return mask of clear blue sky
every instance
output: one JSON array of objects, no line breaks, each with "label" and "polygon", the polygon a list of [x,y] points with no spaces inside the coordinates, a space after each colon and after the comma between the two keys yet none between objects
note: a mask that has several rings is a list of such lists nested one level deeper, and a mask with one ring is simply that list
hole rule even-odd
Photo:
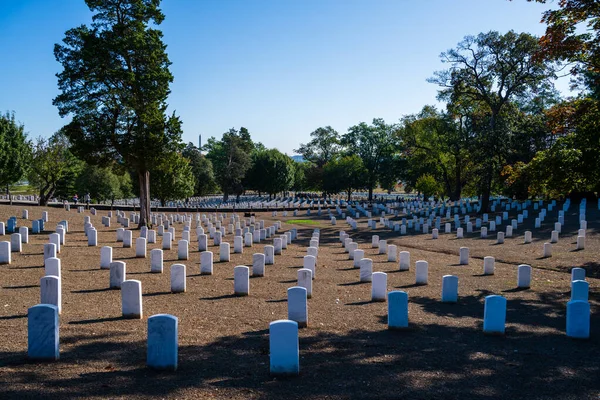
[{"label": "clear blue sky", "polygon": [[[175,77],[169,101],[170,107],[183,119],[184,141],[197,142],[198,134],[218,137],[232,127],[247,126],[254,139],[291,155],[299,143],[308,141],[310,132],[321,126],[330,125],[343,134],[349,126],[378,117],[393,123],[404,115],[417,112],[426,104],[436,104],[437,87],[425,81],[436,70],[445,69],[438,56],[441,52],[453,47],[466,35],[493,30],[504,32],[511,30],[542,34],[541,13],[550,6],[517,0],[307,0],[163,0],[162,8],[167,18],[161,26]],[[0,0],[0,113],[12,109],[31,137],[48,136],[64,125],[51,101],[57,93],[55,73],[61,70],[53,55],[53,45],[61,41],[67,29],[90,21],[91,15],[83,0]],[[559,86],[566,90],[566,82]]]}]

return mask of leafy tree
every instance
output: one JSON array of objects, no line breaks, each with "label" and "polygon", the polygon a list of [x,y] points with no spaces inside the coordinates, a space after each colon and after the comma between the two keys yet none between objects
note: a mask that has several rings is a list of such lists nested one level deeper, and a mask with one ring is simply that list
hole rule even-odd
[{"label": "leafy tree", "polygon": [[428,172],[438,181],[443,183],[446,195],[452,200],[460,200],[462,188],[465,183],[467,166],[469,162],[469,143],[467,131],[462,124],[448,114],[439,113],[434,107],[426,106],[419,114],[405,117],[402,122],[403,126],[401,133],[403,146],[407,160],[411,165],[410,174],[407,178],[412,186],[416,186],[416,180]]},{"label": "leafy tree", "polygon": [[305,161],[309,161],[322,168],[325,164],[333,159],[340,151],[340,137],[337,131],[330,126],[321,127],[312,132],[310,135],[312,139],[306,144],[300,144],[300,147],[294,151],[302,155]]},{"label": "leafy tree", "polygon": [[222,140],[218,141],[212,136],[204,147],[204,149],[207,153],[206,157],[211,161],[215,172],[217,182],[223,192],[226,201],[231,193],[239,196],[244,190],[243,180],[248,170],[251,166],[251,155],[255,147],[251,139],[250,134],[246,128],[243,127],[238,131],[233,128],[223,134]]},{"label": "leafy tree", "polygon": [[117,199],[130,197],[132,192],[130,175],[126,173],[117,174],[112,167],[102,167],[94,165],[86,165],[77,178],[76,183],[77,192],[81,194],[89,193],[91,198],[99,202],[110,200],[112,206]]},{"label": "leafy tree", "polygon": [[17,183],[25,175],[31,156],[31,151],[30,144],[27,140],[23,125],[17,123],[14,114],[8,113],[0,116],[0,187],[5,188],[10,200],[12,206],[12,198],[10,195],[10,185]]},{"label": "leafy tree", "polygon": [[63,71],[57,74],[60,93],[54,100],[61,116],[72,116],[72,122],[66,126],[65,132],[73,144],[73,151],[90,163],[103,164],[115,161],[124,163],[136,173],[139,187],[140,207],[140,226],[148,225],[150,209],[150,169],[170,154],[179,150],[181,137],[181,122],[175,115],[167,116],[167,98],[173,77],[169,70],[170,64],[162,38],[162,32],[156,28],[165,18],[159,7],[160,0],[86,0],[86,4],[94,14],[91,26],[84,25],[68,30],[62,44],[55,45],[54,53],[57,61],[62,65]]},{"label": "leafy tree", "polygon": [[294,162],[294,177],[293,184],[291,189],[297,192],[301,192],[309,189],[309,185],[307,181],[307,171],[311,166],[311,164],[306,162]]},{"label": "leafy tree", "polygon": [[365,184],[364,176],[367,174],[362,159],[356,154],[342,157],[338,157],[328,162],[323,169],[323,181],[324,189],[329,193],[338,193],[342,191],[346,191],[348,201],[350,201],[353,190],[363,188]]},{"label": "leafy tree", "polygon": [[415,185],[415,189],[422,194],[424,199],[428,199],[429,197],[434,196],[440,195],[443,191],[441,186],[431,174],[424,174],[418,178]]},{"label": "leafy tree", "polygon": [[163,206],[167,201],[188,199],[194,192],[195,180],[192,168],[188,160],[178,153],[172,153],[160,164],[151,170],[153,177],[151,184],[151,190],[160,201]]},{"label": "leafy tree", "polygon": [[383,172],[383,168],[396,153],[398,148],[398,142],[396,132],[398,127],[393,124],[386,124],[383,119],[373,119],[372,125],[368,125],[363,122],[349,128],[347,133],[343,136],[341,141],[347,150],[348,155],[358,155],[362,161],[365,170],[363,186],[369,189],[369,201],[372,200],[373,190],[376,186]]},{"label": "leafy tree", "polygon": [[208,194],[213,193],[217,190],[217,186],[211,161],[203,155],[201,154],[200,149],[195,146],[190,142],[182,152],[182,155],[189,161],[194,177],[195,184],[194,189],[194,196],[204,196]]},{"label": "leafy tree", "polygon": [[305,161],[311,166],[311,170],[307,176],[310,176],[310,184],[308,188],[319,190],[323,188],[323,169],[326,164],[337,156],[338,156],[341,150],[340,139],[339,133],[330,126],[318,128],[310,134],[311,140],[305,144],[300,144],[300,148],[293,150],[302,155]]},{"label": "leafy tree", "polygon": [[[571,74],[580,78],[578,82],[583,84],[592,90],[595,94],[595,99],[600,100],[600,8],[596,0],[562,0],[558,3],[559,8],[547,11],[543,14],[542,22],[547,24],[547,29],[541,40],[542,54],[549,59],[568,62],[572,64]],[[546,3],[546,0],[534,0],[541,3]]]},{"label": "leafy tree", "polygon": [[503,35],[494,31],[482,33],[475,37],[468,36],[455,48],[441,54],[442,61],[452,64],[449,70],[436,72],[430,82],[436,83],[442,87],[438,97],[451,103],[460,102],[474,102],[475,108],[480,114],[473,119],[477,163],[482,166],[479,176],[481,176],[482,210],[487,211],[494,178],[498,176],[503,165],[502,156],[505,151],[506,138],[510,125],[502,118],[509,115],[505,109],[512,100],[529,94],[543,87],[551,86],[550,78],[554,76],[553,71],[548,62],[536,56],[540,50],[538,38],[526,33],[517,34],[511,30]]},{"label": "leafy tree", "polygon": [[[29,183],[39,189],[39,204],[45,206],[57,193],[59,186],[68,187],[72,184],[65,184],[65,181],[74,182],[75,178],[81,170],[82,162],[71,153],[68,139],[59,131],[48,139],[38,138],[32,149],[32,158],[28,175]],[[63,193],[64,196],[72,196],[74,192]]]},{"label": "leafy tree", "polygon": [[294,163],[291,158],[275,149],[271,149],[257,152],[253,155],[252,165],[247,174],[247,180],[249,187],[258,191],[269,193],[270,198],[277,193],[286,191],[290,189],[294,182]]}]

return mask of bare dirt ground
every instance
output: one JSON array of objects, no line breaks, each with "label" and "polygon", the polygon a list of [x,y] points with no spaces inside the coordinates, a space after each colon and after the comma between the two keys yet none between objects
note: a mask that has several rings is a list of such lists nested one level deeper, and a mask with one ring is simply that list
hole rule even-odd
[{"label": "bare dirt ground", "polygon": [[[135,250],[116,242],[116,220],[109,229],[100,225],[105,210],[90,218],[98,231],[99,247],[88,247],[83,231],[83,214],[50,208],[46,231],[53,231],[58,220],[69,219],[70,231],[59,256],[62,262],[63,311],[60,317],[60,361],[52,363],[30,362],[27,358],[27,309],[39,302],[39,279],[44,275],[42,247],[50,232],[32,236],[10,265],[0,266],[0,399],[148,398],[321,399],[373,398],[438,399],[600,399],[600,265],[600,213],[589,206],[586,250],[574,251],[578,225],[573,208],[566,218],[567,223],[551,258],[541,259],[543,241],[548,241],[556,213],[551,213],[531,244],[523,245],[524,225],[503,245],[495,245],[495,238],[479,239],[479,231],[457,240],[453,233],[432,241],[429,234],[401,236],[383,229],[369,230],[363,217],[358,230],[351,233],[344,222],[332,227],[325,217],[275,217],[265,213],[258,216],[266,221],[308,218],[321,222],[319,226],[296,224],[301,237],[267,268],[264,278],[251,278],[249,297],[233,297],[233,268],[237,265],[251,265],[252,256],[272,240],[244,249],[244,254],[232,254],[230,263],[215,263],[213,276],[199,276],[199,255],[193,232],[187,271],[187,293],[170,294],[169,267],[177,261],[177,247],[165,252],[165,273],[150,274],[150,259],[135,259]],[[321,242],[312,298],[309,302],[309,327],[300,331],[300,377],[276,379],[269,375],[268,326],[271,321],[287,318],[286,289],[294,285],[313,228],[321,228]],[[408,291],[410,329],[404,332],[387,330],[387,303],[370,303],[370,283],[358,283],[359,274],[338,241],[339,230],[348,231],[374,263],[374,271],[388,272],[388,290]],[[179,317],[179,368],[175,373],[155,372],[145,367],[147,316],[165,312]],[[122,320],[120,290],[108,290],[109,271],[99,269],[100,247],[113,245],[113,259],[127,262],[127,278],[142,280],[144,320]],[[580,342],[565,336],[566,304],[570,295],[570,268],[584,266],[590,285],[591,339]],[[508,299],[506,336],[492,337],[482,334],[483,300],[488,294],[501,294]],[[371,246],[372,233],[411,253],[411,271],[399,272],[397,263],[390,263]],[[440,303],[442,275],[453,274],[459,277],[459,303]],[[534,266],[531,290],[516,290],[517,265],[523,263]],[[421,259],[429,261],[429,286],[415,286],[414,262]],[[483,277],[483,256],[496,256],[496,275]],[[0,206],[0,220],[21,216],[22,206]],[[457,266],[460,246],[470,247],[471,258],[469,266]],[[39,218],[44,208],[29,206],[30,219]],[[184,225],[175,224],[178,240]],[[31,221],[19,220],[19,225],[31,226]],[[160,239],[147,250],[160,247]],[[211,248],[218,261],[218,247]],[[284,232],[293,226],[283,223]],[[224,238],[233,244],[232,234]]]}]

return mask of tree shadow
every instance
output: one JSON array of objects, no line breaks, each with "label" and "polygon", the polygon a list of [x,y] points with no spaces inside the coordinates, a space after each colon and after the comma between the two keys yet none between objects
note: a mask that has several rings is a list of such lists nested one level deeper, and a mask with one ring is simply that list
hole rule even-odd
[{"label": "tree shadow", "polygon": [[[299,340],[301,376],[286,379],[274,378],[269,374],[269,343],[268,328],[220,337],[206,344],[188,344],[179,346],[179,363],[177,372],[158,372],[146,368],[146,341],[122,341],[108,335],[71,337],[58,363],[29,363],[24,352],[0,352],[3,366],[21,370],[4,377],[0,392],[2,398],[23,398],[74,399],[84,397],[114,398],[119,397],[202,398],[214,396],[224,398],[240,393],[261,400],[280,398],[358,398],[365,399],[398,398],[424,399],[437,398],[465,398],[479,400],[498,398],[524,399],[533,398],[591,398],[597,394],[600,384],[595,378],[600,371],[596,358],[590,356],[590,349],[599,344],[598,337],[585,341],[569,340],[563,332],[544,331],[532,333],[510,328],[505,336],[491,337],[483,334],[480,325],[453,326],[410,321],[408,330],[396,331],[387,329],[387,315],[380,315],[371,330],[353,330],[338,332],[303,330]],[[101,370],[88,369],[82,373],[68,375],[51,373],[57,366],[73,364],[83,359],[103,366]],[[582,371],[565,374],[560,371]],[[599,327],[595,321],[592,332]],[[547,354],[553,354],[550,363]],[[20,384],[25,379],[29,385]]]}]

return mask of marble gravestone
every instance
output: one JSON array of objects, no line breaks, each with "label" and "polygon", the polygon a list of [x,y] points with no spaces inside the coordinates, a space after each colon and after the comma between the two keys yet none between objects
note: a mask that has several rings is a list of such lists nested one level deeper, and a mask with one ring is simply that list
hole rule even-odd
[{"label": "marble gravestone", "polygon": [[28,336],[28,343],[27,354],[29,359],[36,360],[47,360],[54,361],[59,359],[59,317],[58,306],[47,304],[38,304],[28,309],[28,320],[27,324]]},{"label": "marble gravestone", "polygon": [[403,291],[393,291],[388,293],[388,329],[391,329],[395,330],[408,328],[408,294]]},{"label": "marble gravestone", "polygon": [[147,356],[147,363],[148,367],[159,370],[169,370],[176,371],[178,363],[178,318],[171,315],[165,314],[157,314],[148,318]]},{"label": "marble gravestone", "polygon": [[270,371],[271,375],[278,376],[294,376],[299,374],[299,348],[298,325],[295,321],[285,320],[278,320],[270,323],[269,328]]}]

